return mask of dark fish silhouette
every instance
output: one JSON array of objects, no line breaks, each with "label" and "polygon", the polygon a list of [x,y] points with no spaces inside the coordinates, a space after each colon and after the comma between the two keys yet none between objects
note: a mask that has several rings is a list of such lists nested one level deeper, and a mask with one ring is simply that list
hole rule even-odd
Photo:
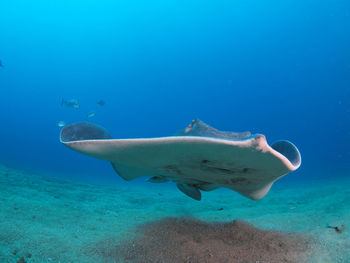
[{"label": "dark fish silhouette", "polygon": [[2,67],[3,69],[4,66],[1,60],[0,61],[0,67]]},{"label": "dark fish silhouette", "polygon": [[104,106],[105,105],[105,101],[101,100],[100,100],[96,103],[100,105],[100,106]]}]

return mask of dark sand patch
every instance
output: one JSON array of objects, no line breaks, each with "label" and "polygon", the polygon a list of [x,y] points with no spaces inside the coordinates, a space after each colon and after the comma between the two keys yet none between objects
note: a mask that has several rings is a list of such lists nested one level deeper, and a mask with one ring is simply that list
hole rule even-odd
[{"label": "dark sand patch", "polygon": [[218,222],[210,223],[191,218],[186,218],[168,217],[161,220],[153,222],[143,225],[137,229],[137,234],[134,239],[117,246],[99,249],[99,253],[106,259],[106,262],[112,262],[155,263],[159,262],[166,263],[180,262],[197,263],[207,262],[218,263],[216,262],[227,263],[260,262],[281,263],[304,262],[307,258],[311,245],[308,239],[300,235],[275,231],[259,229],[240,220],[236,220],[228,223],[222,223]]}]

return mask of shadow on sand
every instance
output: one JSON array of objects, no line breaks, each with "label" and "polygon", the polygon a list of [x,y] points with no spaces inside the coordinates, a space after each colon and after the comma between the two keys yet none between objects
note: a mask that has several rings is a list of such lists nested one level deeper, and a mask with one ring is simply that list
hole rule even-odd
[{"label": "shadow on sand", "polygon": [[137,230],[137,234],[135,238],[117,246],[99,249],[99,254],[105,258],[117,262],[130,262],[137,263],[141,262],[145,263],[150,262],[154,263],[159,262],[165,263],[180,262],[202,263],[203,262],[219,262],[226,263],[233,262],[237,263],[244,262],[280,262],[303,262],[307,257],[310,247],[310,241],[301,235],[274,231],[261,230],[240,220],[236,220],[228,223],[208,223],[192,218],[172,218],[166,218],[140,226]]}]

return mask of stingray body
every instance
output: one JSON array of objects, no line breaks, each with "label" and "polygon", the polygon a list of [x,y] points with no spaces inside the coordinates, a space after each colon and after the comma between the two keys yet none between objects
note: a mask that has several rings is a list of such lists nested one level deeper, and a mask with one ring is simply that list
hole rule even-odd
[{"label": "stingray body", "polygon": [[278,141],[269,146],[264,135],[258,134],[253,135],[249,132],[238,133],[232,132],[223,132],[213,128],[196,118],[188,127],[174,136],[155,138],[125,139],[112,139],[106,130],[99,126],[85,122],[73,124],[63,128],[61,132],[61,142],[70,148],[84,154],[110,162],[117,173],[126,180],[131,180],[141,177],[150,177],[149,181],[155,183],[171,181],[175,182],[179,190],[196,200],[201,200],[201,191],[210,191],[221,187],[225,187],[233,190],[248,198],[256,200],[263,198],[276,180],[288,173],[297,169],[301,163],[301,158],[298,150],[290,141]]}]

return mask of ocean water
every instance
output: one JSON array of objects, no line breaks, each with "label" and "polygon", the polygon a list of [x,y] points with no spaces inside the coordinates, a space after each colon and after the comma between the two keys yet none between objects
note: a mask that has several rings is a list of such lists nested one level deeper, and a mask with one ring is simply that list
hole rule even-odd
[{"label": "ocean water", "polygon": [[[114,0],[86,1],[0,0],[0,139],[0,262],[272,262],[350,262],[350,33],[350,2],[346,0],[228,1],[136,0],[126,1]],[[292,141],[301,152],[302,162],[300,168],[278,180],[263,200],[253,201],[225,188],[202,193],[202,200],[198,202],[182,194],[173,183],[152,184],[141,178],[134,181],[126,181],[119,177],[108,162],[83,155],[69,149],[60,142],[60,120],[68,124],[86,121],[102,126],[115,138],[146,138],[170,136],[188,126],[195,117],[220,130],[264,134],[269,144],[282,139]],[[80,105],[78,109],[62,105],[62,100],[76,99]],[[95,116],[87,118],[91,111]]]}]

